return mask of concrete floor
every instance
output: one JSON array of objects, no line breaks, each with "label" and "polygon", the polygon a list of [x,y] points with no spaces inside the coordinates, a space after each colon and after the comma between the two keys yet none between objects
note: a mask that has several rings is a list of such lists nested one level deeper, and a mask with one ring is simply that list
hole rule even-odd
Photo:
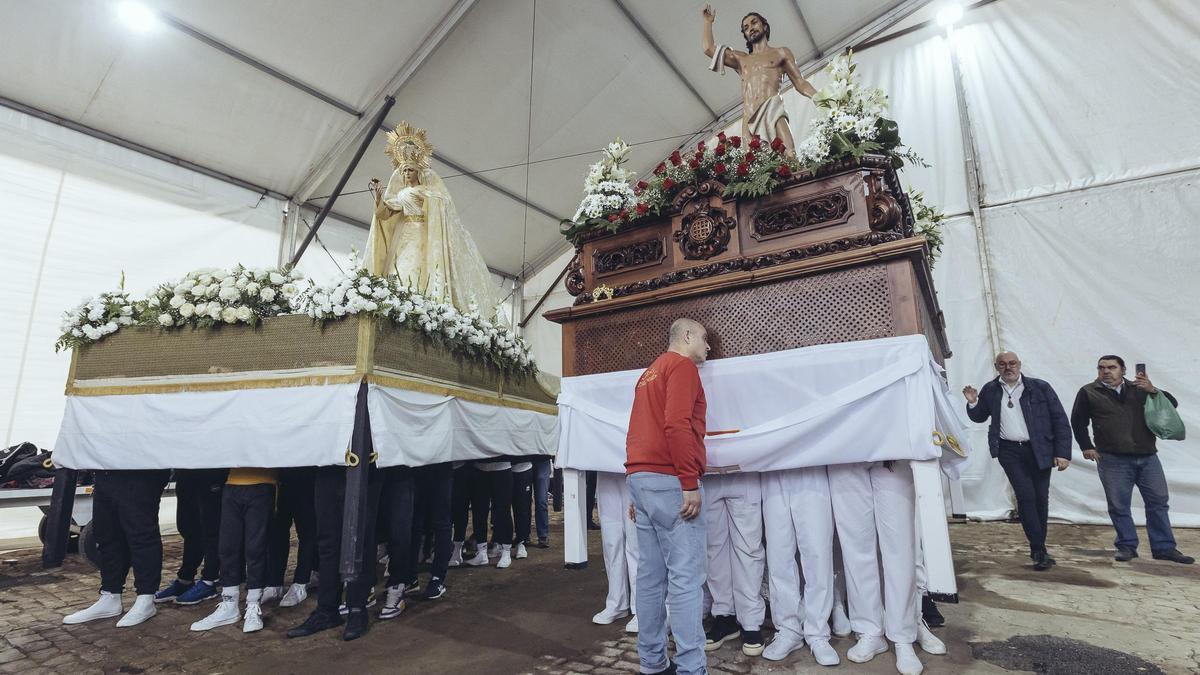
[{"label": "concrete floor", "polygon": [[[599,563],[599,533],[592,533],[592,567],[581,572],[562,569],[561,549],[538,550],[509,569],[463,568],[450,571],[448,595],[432,603],[411,602],[406,613],[394,621],[373,623],[371,634],[354,643],[342,643],[336,630],[301,640],[287,640],[282,633],[308,615],[313,601],[292,609],[266,608],[266,630],[248,636],[233,625],[202,634],[189,633],[188,624],[212,610],[212,603],[190,608],[162,606],[159,615],[140,627],[117,630],[112,619],[79,626],[62,626],[62,615],[93,602],[99,578],[88,563],[72,555],[61,570],[41,572],[37,550],[0,553],[0,673],[331,673],[352,672],[449,673],[637,673],[635,642],[617,626],[594,626],[588,619],[602,606],[605,582]],[[922,656],[927,673],[1200,673],[1200,568],[1142,558],[1126,565],[1111,560],[1111,528],[1051,525],[1051,552],[1060,562],[1052,571],[1038,573],[1030,567],[1019,526],[997,523],[951,526],[962,603],[942,606],[948,625],[935,631],[950,647],[947,656]],[[734,645],[710,654],[710,673],[784,673],[825,672],[803,651],[778,664],[743,656]],[[894,674],[890,652],[863,666],[844,661],[839,672]],[[1200,530],[1179,530],[1180,549],[1193,554],[1200,552]],[[165,570],[174,570],[180,550],[177,539],[168,540]],[[836,638],[833,644],[842,655],[852,642]]]}]

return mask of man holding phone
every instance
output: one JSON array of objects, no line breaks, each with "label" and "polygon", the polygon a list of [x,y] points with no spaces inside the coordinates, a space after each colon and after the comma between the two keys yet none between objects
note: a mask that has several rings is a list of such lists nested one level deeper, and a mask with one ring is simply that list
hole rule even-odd
[{"label": "man holding phone", "polygon": [[[1144,364],[1137,364],[1135,381],[1125,380],[1126,368],[1123,359],[1115,355],[1104,355],[1097,362],[1097,379],[1079,389],[1070,417],[1074,434],[1085,458],[1096,463],[1107,501],[1109,514],[1117,534],[1115,560],[1125,562],[1137,557],[1138,535],[1131,514],[1132,487],[1137,486],[1145,504],[1146,525],[1153,558],[1191,565],[1195,560],[1177,549],[1168,515],[1168,487],[1155,444],[1156,438],[1146,424],[1144,410],[1146,398],[1164,394],[1177,407],[1177,401],[1170,393],[1157,389],[1147,377]],[[1089,423],[1096,442],[1089,436]]]},{"label": "man holding phone", "polygon": [[1052,466],[1061,471],[1069,466],[1071,454],[1071,429],[1061,402],[1052,387],[1046,381],[1022,376],[1020,359],[1014,352],[1002,352],[996,356],[994,364],[999,376],[983,385],[978,393],[972,386],[965,387],[963,392],[968,404],[967,413],[971,420],[980,423],[991,419],[988,435],[991,454],[998,459],[1012,486],[1024,532],[1030,545],[1030,554],[1036,570],[1044,571],[1056,563],[1048,554],[1045,546],[1048,524],[1048,497]]}]

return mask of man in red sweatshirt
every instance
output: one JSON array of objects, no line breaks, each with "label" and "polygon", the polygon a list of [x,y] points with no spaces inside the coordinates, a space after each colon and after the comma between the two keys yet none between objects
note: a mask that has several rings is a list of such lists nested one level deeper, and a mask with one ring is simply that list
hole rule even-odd
[{"label": "man in red sweatshirt", "polygon": [[[627,478],[633,502],[630,515],[636,521],[639,553],[637,584],[638,647],[641,673],[706,673],[705,636],[702,624],[702,587],[706,580],[706,528],[702,509],[703,491],[699,482],[707,464],[703,440],[706,428],[706,402],[697,367],[707,359],[709,348],[706,329],[693,319],[680,318],[671,325],[668,351],[656,359],[638,380],[627,436]],[[675,664],[667,657],[667,605],[670,609],[672,633],[677,647]]]}]

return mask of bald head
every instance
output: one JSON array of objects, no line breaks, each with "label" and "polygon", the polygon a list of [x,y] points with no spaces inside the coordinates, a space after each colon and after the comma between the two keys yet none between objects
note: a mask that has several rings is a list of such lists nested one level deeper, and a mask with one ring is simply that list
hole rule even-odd
[{"label": "bald head", "polygon": [[673,322],[669,331],[669,351],[675,352],[687,357],[698,365],[706,360],[709,349],[706,329],[697,321],[687,318],[680,318]]},{"label": "bald head", "polygon": [[1005,351],[997,354],[994,364],[1002,380],[1008,384],[1013,385],[1019,380],[1021,373],[1021,362],[1018,356],[1012,351]]}]

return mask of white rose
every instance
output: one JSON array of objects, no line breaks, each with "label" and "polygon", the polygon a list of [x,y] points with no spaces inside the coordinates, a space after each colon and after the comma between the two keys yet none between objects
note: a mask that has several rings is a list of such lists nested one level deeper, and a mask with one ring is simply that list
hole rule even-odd
[{"label": "white rose", "polygon": [[297,286],[291,283],[287,283],[282,286],[281,291],[285,296],[294,296],[297,292]]},{"label": "white rose", "polygon": [[92,340],[97,340],[101,335],[98,329],[90,325],[82,325],[82,330],[87,337]]},{"label": "white rose", "polygon": [[261,289],[259,296],[264,302],[270,302],[274,301],[276,294],[275,290],[269,287]]},{"label": "white rose", "polygon": [[249,282],[245,287],[245,291],[250,294],[257,294],[261,288],[260,284],[253,282]]},{"label": "white rose", "polygon": [[220,286],[224,287],[231,286],[235,285],[237,278],[232,276],[226,276],[220,280]]},{"label": "white rose", "polygon": [[190,289],[190,293],[195,297],[203,297],[207,288],[206,284],[197,284]]},{"label": "white rose", "polygon": [[231,307],[227,307],[219,311],[219,318],[226,323],[231,324],[237,322],[237,310]]},{"label": "white rose", "polygon": [[158,322],[165,327],[170,327],[174,325],[174,321],[170,314],[166,313],[161,313],[158,318]]},{"label": "white rose", "polygon": [[252,318],[253,314],[252,310],[247,306],[238,306],[236,310],[236,317],[239,321],[248,322]]},{"label": "white rose", "polygon": [[170,299],[169,304],[172,308],[176,308],[176,309],[186,302],[186,299],[181,295],[175,295]]},{"label": "white rose", "polygon": [[211,319],[218,320],[222,317],[222,306],[218,303],[214,302],[209,304],[208,309],[208,315]]},{"label": "white rose", "polygon": [[206,287],[204,291],[204,296],[210,298],[216,297],[220,289],[218,285],[213,284]]},{"label": "white rose", "polygon": [[79,328],[72,328],[69,332],[71,333],[70,334],[76,337],[80,337],[83,335],[83,331]]},{"label": "white rose", "polygon": [[269,276],[270,282],[276,285],[280,285],[286,282],[287,278],[280,274],[276,272],[271,272]]},{"label": "white rose", "polygon": [[332,307],[332,313],[336,316],[340,317],[346,315],[346,309],[340,305]]},{"label": "white rose", "polygon": [[189,318],[193,316],[196,312],[196,306],[190,303],[186,303],[179,307],[179,312],[181,316],[185,318]]},{"label": "white rose", "polygon": [[213,279],[211,275],[206,273],[199,276],[198,280],[198,284],[203,286],[207,286],[212,283]]},{"label": "white rose", "polygon": [[218,297],[223,300],[228,301],[237,300],[241,294],[237,288],[229,286],[221,286]]},{"label": "white rose", "polygon": [[148,301],[149,306],[155,308],[159,308],[161,305],[161,299],[157,296],[151,296]]}]

